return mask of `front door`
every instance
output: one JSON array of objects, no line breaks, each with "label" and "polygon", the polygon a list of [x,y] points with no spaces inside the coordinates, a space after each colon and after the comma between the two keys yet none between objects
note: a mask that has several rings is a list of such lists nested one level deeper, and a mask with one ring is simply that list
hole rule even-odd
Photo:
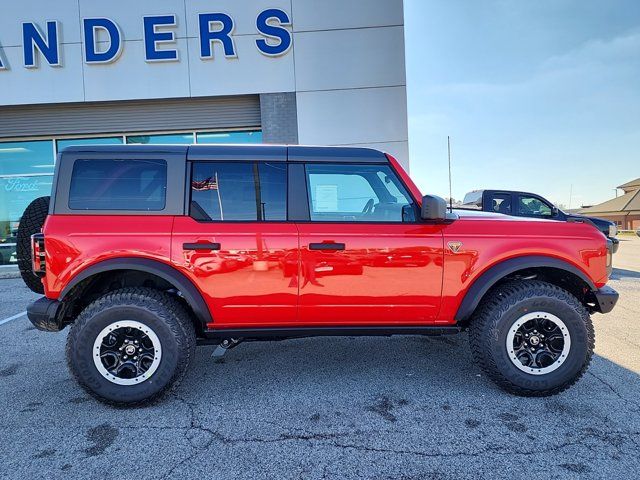
[{"label": "front door", "polygon": [[516,215],[520,216],[538,218],[553,219],[553,206],[547,203],[547,202],[536,196],[528,194],[515,194]]},{"label": "front door", "polygon": [[287,167],[285,162],[235,161],[197,161],[192,164],[190,216],[175,217],[172,240],[172,260],[199,287],[212,314],[213,322],[208,328],[243,328],[275,326],[294,323],[297,318],[298,284],[298,233],[295,223],[287,223]]},{"label": "front door", "polygon": [[301,260],[299,316],[303,325],[426,325],[434,322],[438,316],[441,300],[443,265],[443,225],[419,223],[417,206],[405,187],[387,164],[344,164],[310,163],[305,165],[305,178],[309,208],[309,222],[299,223]]}]

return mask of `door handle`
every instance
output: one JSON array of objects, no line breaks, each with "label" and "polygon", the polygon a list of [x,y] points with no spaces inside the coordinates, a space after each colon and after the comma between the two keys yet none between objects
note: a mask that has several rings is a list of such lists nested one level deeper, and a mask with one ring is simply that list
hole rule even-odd
[{"label": "door handle", "polygon": [[337,251],[343,251],[346,247],[344,243],[309,243],[309,250],[316,250]]},{"label": "door handle", "polygon": [[186,251],[195,250],[195,251],[212,250],[216,250],[216,251],[221,249],[221,243],[184,243],[182,248]]}]

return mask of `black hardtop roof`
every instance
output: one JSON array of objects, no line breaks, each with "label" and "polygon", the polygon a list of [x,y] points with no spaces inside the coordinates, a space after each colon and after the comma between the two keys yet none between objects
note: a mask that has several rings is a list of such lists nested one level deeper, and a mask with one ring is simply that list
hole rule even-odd
[{"label": "black hardtop roof", "polygon": [[375,149],[358,147],[293,146],[256,144],[252,145],[229,145],[225,144],[207,145],[108,145],[76,146],[68,147],[62,151],[62,155],[71,154],[94,153],[106,154],[110,153],[119,154],[186,154],[188,160],[281,160],[285,159],[290,162],[314,161],[319,162],[353,162],[384,163],[388,161],[384,153]]}]

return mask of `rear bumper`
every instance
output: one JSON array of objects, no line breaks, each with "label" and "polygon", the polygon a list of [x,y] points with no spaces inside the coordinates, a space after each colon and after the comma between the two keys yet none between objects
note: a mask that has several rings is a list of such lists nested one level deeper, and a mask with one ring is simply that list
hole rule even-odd
[{"label": "rear bumper", "polygon": [[619,298],[619,293],[609,286],[605,286],[594,292],[595,301],[596,305],[596,311],[605,314],[611,312],[615,306]]},{"label": "rear bumper", "polygon": [[60,306],[60,302],[43,297],[30,304],[27,308],[27,315],[32,324],[38,329],[42,331],[55,332],[61,331],[64,327],[57,318]]}]

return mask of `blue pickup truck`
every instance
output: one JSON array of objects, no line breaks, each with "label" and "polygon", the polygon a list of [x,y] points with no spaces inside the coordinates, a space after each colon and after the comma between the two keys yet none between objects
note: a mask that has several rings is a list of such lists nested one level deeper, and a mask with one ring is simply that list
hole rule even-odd
[{"label": "blue pickup truck", "polygon": [[599,218],[564,212],[557,207],[551,202],[539,195],[527,192],[503,190],[475,190],[465,195],[462,208],[492,212],[515,216],[545,219],[559,221],[570,221],[590,223],[599,230],[613,242],[613,252],[617,251],[620,241],[616,238],[618,231],[617,226],[613,222]]}]

